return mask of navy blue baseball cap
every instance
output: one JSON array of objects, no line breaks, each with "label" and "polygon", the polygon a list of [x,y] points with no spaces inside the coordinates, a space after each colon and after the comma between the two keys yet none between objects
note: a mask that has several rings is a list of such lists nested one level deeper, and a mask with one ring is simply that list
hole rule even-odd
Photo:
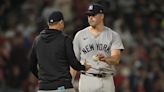
[{"label": "navy blue baseball cap", "polygon": [[98,4],[91,4],[91,6],[90,4],[86,13],[86,15],[95,15],[99,13],[104,13],[104,7],[102,5]]},{"label": "navy blue baseball cap", "polygon": [[52,12],[48,18],[48,23],[60,22],[58,21],[63,20],[64,20],[63,14],[59,11],[56,11]]}]

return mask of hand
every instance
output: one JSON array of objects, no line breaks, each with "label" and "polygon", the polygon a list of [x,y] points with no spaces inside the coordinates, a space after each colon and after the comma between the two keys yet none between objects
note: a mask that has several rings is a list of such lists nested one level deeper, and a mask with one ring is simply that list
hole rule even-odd
[{"label": "hand", "polygon": [[88,65],[86,62],[86,58],[84,62],[85,70],[85,71],[89,70],[91,67],[91,65]]},{"label": "hand", "polygon": [[98,59],[101,61],[105,62],[106,61],[106,57],[102,54],[101,53],[97,54]]}]

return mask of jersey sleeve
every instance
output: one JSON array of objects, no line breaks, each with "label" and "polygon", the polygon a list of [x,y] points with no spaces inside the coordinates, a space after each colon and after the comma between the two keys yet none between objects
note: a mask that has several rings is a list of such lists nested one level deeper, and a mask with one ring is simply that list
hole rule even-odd
[{"label": "jersey sleeve", "polygon": [[32,46],[32,48],[30,52],[30,69],[32,73],[33,73],[36,78],[38,78],[38,74],[37,63],[38,63],[36,51],[36,47],[38,39],[38,38],[37,36]]},{"label": "jersey sleeve", "polygon": [[115,32],[112,34],[112,39],[111,50],[114,49],[120,49],[122,52],[124,49],[124,47],[121,39],[119,34]]},{"label": "jersey sleeve", "polygon": [[78,60],[80,60],[80,43],[79,39],[80,37],[78,33],[77,33],[74,38],[73,41],[73,48],[75,55]]}]

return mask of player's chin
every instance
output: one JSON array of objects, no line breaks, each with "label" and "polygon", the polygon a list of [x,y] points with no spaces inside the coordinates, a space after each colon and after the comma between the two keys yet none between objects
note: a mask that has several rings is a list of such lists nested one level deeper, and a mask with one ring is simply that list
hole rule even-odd
[{"label": "player's chin", "polygon": [[95,25],[94,24],[90,24],[91,27],[95,27]]},{"label": "player's chin", "polygon": [[95,23],[93,22],[89,22],[90,27],[91,26],[95,26]]}]

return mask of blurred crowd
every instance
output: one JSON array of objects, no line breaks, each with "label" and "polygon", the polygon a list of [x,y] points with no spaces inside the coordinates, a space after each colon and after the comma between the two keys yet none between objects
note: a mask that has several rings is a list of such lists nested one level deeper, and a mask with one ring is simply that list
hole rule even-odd
[{"label": "blurred crowd", "polygon": [[105,6],[105,25],[111,28],[116,31],[120,34],[122,39],[125,46],[120,63],[117,67],[117,73],[114,77],[116,88],[116,92],[164,92],[164,4],[164,0],[0,0],[0,92],[36,92],[38,84],[37,80],[31,73],[29,69],[29,62],[28,56],[32,43],[34,39],[43,29],[47,28],[46,21],[49,14],[55,10],[59,10],[63,12],[65,23],[65,27],[64,31],[71,37],[73,38],[76,32],[85,27],[88,26],[87,19],[85,15],[88,5],[92,2],[97,2]]}]

